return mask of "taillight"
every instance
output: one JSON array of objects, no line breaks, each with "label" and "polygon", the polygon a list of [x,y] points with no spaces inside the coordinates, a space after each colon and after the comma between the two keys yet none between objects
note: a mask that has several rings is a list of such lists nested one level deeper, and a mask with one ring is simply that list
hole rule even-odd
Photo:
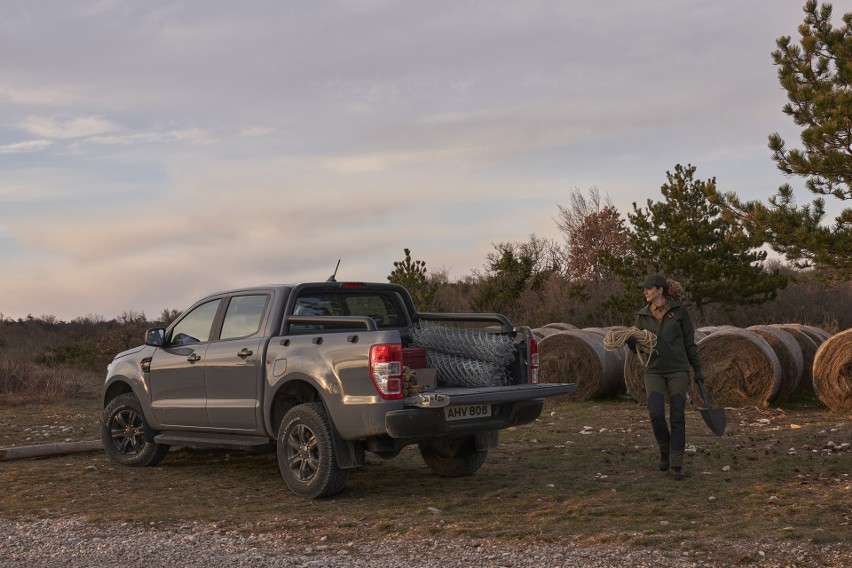
[{"label": "taillight", "polygon": [[402,344],[379,344],[371,346],[370,353],[370,367],[371,377],[376,388],[382,398],[387,399],[397,399],[402,398],[403,377]]},{"label": "taillight", "polygon": [[531,384],[539,384],[539,355],[537,341],[533,336],[529,341],[530,376],[529,377]]}]

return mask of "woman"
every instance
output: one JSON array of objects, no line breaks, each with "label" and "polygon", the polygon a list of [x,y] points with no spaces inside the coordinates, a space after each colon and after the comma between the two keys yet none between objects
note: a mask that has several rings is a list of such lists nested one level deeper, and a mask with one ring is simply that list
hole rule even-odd
[{"label": "woman", "polygon": [[[674,480],[683,480],[683,457],[685,445],[685,409],[690,367],[694,370],[694,381],[699,382],[704,381],[694,337],[694,328],[686,308],[670,295],[669,283],[662,275],[656,274],[648,277],[641,285],[646,303],[637,313],[636,327],[640,330],[648,330],[657,336],[656,347],[645,370],[644,380],[648,399],[648,407],[654,435],[659,446],[660,453],[659,470],[666,471],[672,468]],[[665,399],[667,393],[669,397],[671,431],[665,417]],[[635,338],[631,338],[630,347],[635,348]]]}]

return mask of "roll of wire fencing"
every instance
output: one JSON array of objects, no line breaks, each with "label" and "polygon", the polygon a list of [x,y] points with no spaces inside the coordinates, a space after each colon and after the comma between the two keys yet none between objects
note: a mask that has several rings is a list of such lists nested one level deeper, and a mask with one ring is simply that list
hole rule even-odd
[{"label": "roll of wire fencing", "polygon": [[505,386],[513,382],[507,366],[515,361],[517,352],[513,337],[480,329],[450,327],[423,320],[414,325],[410,331],[413,346],[426,349],[427,366],[438,369],[439,381],[447,385],[470,387]]}]

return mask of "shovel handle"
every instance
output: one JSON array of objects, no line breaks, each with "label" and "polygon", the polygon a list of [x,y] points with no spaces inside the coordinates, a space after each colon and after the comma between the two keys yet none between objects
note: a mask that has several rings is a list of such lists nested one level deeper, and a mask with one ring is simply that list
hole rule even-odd
[{"label": "shovel handle", "polygon": [[698,384],[701,395],[706,408],[709,409],[711,408],[711,404],[708,395],[703,381],[699,381]]}]

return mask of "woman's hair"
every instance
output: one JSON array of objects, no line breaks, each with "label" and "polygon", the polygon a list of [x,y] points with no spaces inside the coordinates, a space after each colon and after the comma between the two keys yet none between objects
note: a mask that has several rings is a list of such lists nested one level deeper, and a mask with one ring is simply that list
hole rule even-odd
[{"label": "woman's hair", "polygon": [[669,298],[678,301],[680,301],[684,299],[686,295],[685,291],[682,285],[678,282],[670,278],[667,278],[667,285],[664,289],[664,295]]}]

